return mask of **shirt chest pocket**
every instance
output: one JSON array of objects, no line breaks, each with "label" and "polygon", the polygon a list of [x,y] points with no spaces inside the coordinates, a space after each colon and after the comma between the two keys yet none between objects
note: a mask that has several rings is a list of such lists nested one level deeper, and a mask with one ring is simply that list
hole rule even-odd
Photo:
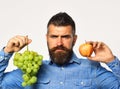
[{"label": "shirt chest pocket", "polygon": [[50,80],[48,79],[42,79],[37,82],[40,84],[49,84],[50,82]]},{"label": "shirt chest pocket", "polygon": [[[76,80],[71,81],[73,80],[69,81],[67,81],[63,82],[63,87],[64,85],[65,89],[72,89],[74,86],[74,89],[92,89],[91,86],[92,88],[92,83],[91,79],[79,79],[81,80],[78,79]],[[37,83],[35,85],[33,89],[59,89],[57,88],[61,86],[61,83],[59,81],[55,80],[53,81],[49,79],[39,79]]]},{"label": "shirt chest pocket", "polygon": [[79,89],[77,87],[84,89],[91,89],[92,85],[92,80],[90,79],[79,79],[81,80],[76,80],[75,79],[74,84],[76,88],[77,89]]},{"label": "shirt chest pocket", "polygon": [[48,79],[39,79],[35,85],[34,84],[34,89],[51,89],[49,88],[50,80]]}]

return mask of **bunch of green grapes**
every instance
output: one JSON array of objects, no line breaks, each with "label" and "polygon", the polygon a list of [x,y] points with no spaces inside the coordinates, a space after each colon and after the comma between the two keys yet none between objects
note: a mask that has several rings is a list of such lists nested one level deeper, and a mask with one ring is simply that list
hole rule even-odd
[{"label": "bunch of green grapes", "polygon": [[42,64],[42,62],[43,56],[37,53],[37,52],[27,50],[22,53],[20,53],[16,52],[14,56],[14,62],[13,60],[14,65],[18,67],[18,68],[22,70],[23,74],[22,76],[23,80],[22,85],[24,87],[28,85],[32,85],[32,84],[36,83],[37,79],[37,74],[39,69]]}]

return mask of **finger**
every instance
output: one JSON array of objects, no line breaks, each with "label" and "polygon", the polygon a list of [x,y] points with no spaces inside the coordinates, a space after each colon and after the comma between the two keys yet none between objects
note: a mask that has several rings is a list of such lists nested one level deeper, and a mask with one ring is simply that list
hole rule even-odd
[{"label": "finger", "polygon": [[98,44],[98,41],[94,42],[92,42],[93,48],[96,48]]},{"label": "finger", "polygon": [[101,42],[98,42],[96,48],[100,48],[101,46]]},{"label": "finger", "polygon": [[25,38],[26,45],[27,43],[28,45],[28,39],[29,41],[28,36],[28,34]]},{"label": "finger", "polygon": [[9,44],[10,42],[13,46],[22,48],[23,47],[26,45],[29,45],[27,44],[31,43],[32,40],[30,39],[27,38],[29,37],[23,36],[18,35],[14,37],[10,40]]},{"label": "finger", "polygon": [[29,45],[27,44],[31,43],[32,40],[27,37],[29,36],[18,36],[17,39],[18,37],[21,41],[21,43],[22,41],[24,45]]},{"label": "finger", "polygon": [[24,44],[26,43],[25,38],[25,36],[16,36],[17,39]]},{"label": "finger", "polygon": [[91,41],[86,41],[86,43],[90,44],[95,48],[96,47],[98,42],[96,41],[97,42]]},{"label": "finger", "polygon": [[26,45],[27,45],[32,42],[32,40],[28,38],[28,36],[25,37]]},{"label": "finger", "polygon": [[23,41],[17,38],[14,39],[15,41],[13,46],[17,47],[21,47],[20,48],[23,46]]},{"label": "finger", "polygon": [[99,61],[97,57],[98,56],[91,57],[93,56],[89,57],[86,57],[90,60],[95,61]]},{"label": "finger", "polygon": [[16,46],[16,47],[20,45],[16,38],[13,38],[9,41],[8,46]]},{"label": "finger", "polygon": [[16,38],[15,38],[17,41],[19,45],[18,47],[22,48],[23,47],[26,45],[26,41],[24,36],[16,36]]},{"label": "finger", "polygon": [[84,41],[87,43],[92,45],[93,43],[93,41]]},{"label": "finger", "polygon": [[97,47],[98,48],[105,46],[104,45],[104,43],[102,42],[98,42]]},{"label": "finger", "polygon": [[28,39],[28,44],[29,44],[33,41],[31,39]]}]

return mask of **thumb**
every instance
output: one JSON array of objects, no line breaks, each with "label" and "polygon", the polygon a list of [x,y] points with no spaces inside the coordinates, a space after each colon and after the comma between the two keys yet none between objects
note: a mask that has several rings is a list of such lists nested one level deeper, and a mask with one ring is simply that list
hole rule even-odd
[{"label": "thumb", "polygon": [[98,61],[96,57],[89,56],[91,57],[87,57],[88,59],[94,61]]},{"label": "thumb", "polygon": [[26,39],[26,43],[27,45],[31,43],[33,41],[27,37],[29,36],[27,34]]},{"label": "thumb", "polygon": [[33,41],[30,39],[29,39],[28,40],[27,44],[29,44]]}]

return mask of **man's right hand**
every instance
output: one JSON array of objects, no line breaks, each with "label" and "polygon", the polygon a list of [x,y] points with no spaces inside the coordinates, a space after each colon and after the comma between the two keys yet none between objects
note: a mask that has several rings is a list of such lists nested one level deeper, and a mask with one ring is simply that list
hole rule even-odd
[{"label": "man's right hand", "polygon": [[9,53],[17,52],[27,45],[31,43],[33,41],[27,37],[29,36],[22,36],[18,35],[14,37],[9,40],[5,48],[4,47],[4,52]]}]

